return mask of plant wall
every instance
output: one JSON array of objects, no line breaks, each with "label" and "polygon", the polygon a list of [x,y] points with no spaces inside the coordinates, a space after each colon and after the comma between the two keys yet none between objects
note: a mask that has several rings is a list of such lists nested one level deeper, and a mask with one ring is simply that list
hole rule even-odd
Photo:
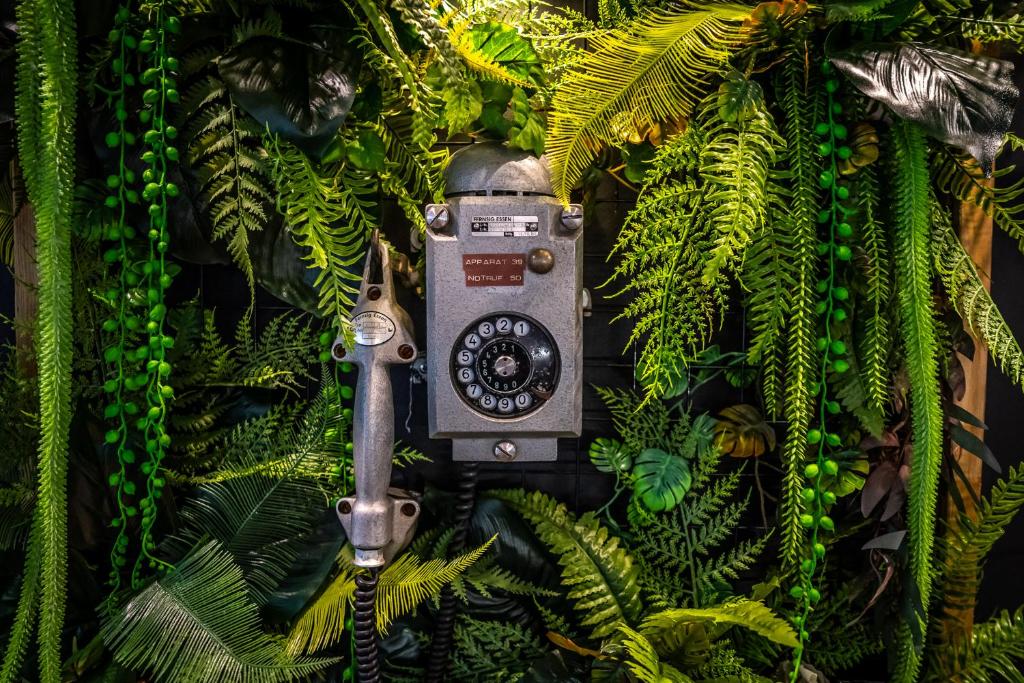
[{"label": "plant wall", "polygon": [[[11,357],[3,376],[0,540],[14,561],[5,568],[4,649],[0,680],[347,681],[356,676],[352,613],[357,571],[331,507],[352,489],[352,367],[331,362],[330,344],[347,330],[369,236],[375,228],[409,249],[392,259],[410,292],[423,292],[422,206],[441,199],[449,145],[489,139],[548,158],[558,199],[591,201],[610,182],[637,197],[608,256],[612,275],[594,295],[621,309],[635,389],[595,388],[615,429],[592,437],[588,458],[613,492],[597,510],[572,510],[543,490],[499,489],[479,493],[466,552],[453,555],[452,492],[428,482],[424,521],[413,543],[379,576],[377,616],[387,680],[422,680],[441,588],[458,599],[449,680],[800,681],[875,677],[899,682],[1020,680],[1024,614],[1015,606],[971,627],[961,616],[974,605],[982,562],[1024,501],[1024,471],[1003,468],[977,434],[984,423],[954,403],[964,390],[960,357],[984,344],[1000,370],[1024,388],[1024,356],[958,233],[957,206],[973,207],[1024,246],[1024,189],[998,155],[1024,144],[1010,127],[1018,98],[1011,60],[1024,44],[1021,16],[1011,3],[934,0],[779,1],[749,4],[600,0],[585,14],[532,1],[140,0],[125,3],[19,0],[0,33],[0,77],[15,101],[0,101],[0,257],[13,264],[14,215],[29,204],[34,215],[39,314],[33,325],[35,373]],[[195,263],[236,267],[247,286],[237,327],[200,302]],[[974,501],[952,447],[974,454],[1001,476],[988,496]],[[745,389],[746,401],[698,410],[694,397],[713,382]],[[722,326],[736,310],[744,311],[746,348],[722,351]],[[416,482],[426,455],[399,443],[393,455],[403,477]],[[256,324],[256,298],[270,295],[298,309]]]}]

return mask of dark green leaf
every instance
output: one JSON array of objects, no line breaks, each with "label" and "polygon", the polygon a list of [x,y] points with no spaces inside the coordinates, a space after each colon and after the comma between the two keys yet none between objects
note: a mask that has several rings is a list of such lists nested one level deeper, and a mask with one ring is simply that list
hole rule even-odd
[{"label": "dark green leaf", "polygon": [[1003,472],[1001,466],[991,450],[983,440],[959,425],[950,425],[949,430],[952,440],[966,451],[978,457],[987,465],[997,473]]},{"label": "dark green leaf", "polygon": [[632,457],[623,447],[622,443],[617,440],[599,437],[591,445],[589,449],[589,456],[592,463],[599,471],[608,473],[617,472],[628,472],[632,464]]},{"label": "dark green leaf", "polygon": [[879,536],[869,541],[862,546],[862,550],[880,549],[893,551],[899,549],[908,530],[900,530]]},{"label": "dark green leaf", "polygon": [[350,50],[335,50],[267,36],[258,36],[237,45],[219,60],[219,71],[235,102],[264,126],[300,147],[309,154],[319,157],[345,120],[354,100],[356,79],[360,66],[355,52]]},{"label": "dark green leaf", "polygon": [[689,466],[685,459],[655,448],[648,448],[641,452],[637,458],[633,469],[635,492],[647,508],[656,512],[671,510],[680,502],[690,487],[692,478]]},{"label": "dark green leaf", "polygon": [[346,152],[347,159],[360,169],[379,172],[384,170],[386,161],[386,150],[384,142],[374,130],[360,130],[356,138],[347,145]]},{"label": "dark green leaf", "polygon": [[988,426],[980,419],[959,405],[955,404],[950,404],[949,408],[950,416],[960,421],[986,431],[988,430]]},{"label": "dark green leaf", "polygon": [[728,75],[719,88],[718,95],[718,113],[721,119],[727,122],[740,122],[748,120],[759,111],[763,103],[763,91],[759,83],[745,78],[736,71]]},{"label": "dark green leaf", "polygon": [[829,59],[864,94],[883,103],[901,117],[918,124],[933,137],[963,149],[979,161],[986,173],[991,171],[996,155],[1010,126],[1019,93],[1013,82],[1013,66],[1011,62],[943,47],[934,47],[916,43],[872,43],[832,54]]}]

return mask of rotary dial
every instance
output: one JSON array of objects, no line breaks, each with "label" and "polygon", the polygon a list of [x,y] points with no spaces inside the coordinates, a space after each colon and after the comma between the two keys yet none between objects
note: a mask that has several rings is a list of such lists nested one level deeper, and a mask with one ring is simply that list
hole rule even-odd
[{"label": "rotary dial", "polygon": [[528,414],[540,407],[553,393],[557,384],[559,372],[559,358],[557,349],[549,333],[539,323],[525,316],[511,313],[497,313],[479,319],[465,329],[452,353],[452,375],[457,392],[475,410],[491,417],[512,418]]}]

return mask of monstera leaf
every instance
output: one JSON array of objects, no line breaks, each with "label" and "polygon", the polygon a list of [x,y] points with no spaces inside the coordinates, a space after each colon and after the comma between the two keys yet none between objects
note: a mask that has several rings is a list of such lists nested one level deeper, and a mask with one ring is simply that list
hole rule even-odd
[{"label": "monstera leaf", "polygon": [[692,482],[692,476],[687,461],[683,458],[655,448],[648,448],[641,452],[636,459],[633,470],[635,493],[647,508],[655,512],[660,512],[670,510],[677,506],[689,489]]},{"label": "monstera leaf", "polygon": [[589,456],[592,463],[599,471],[607,473],[618,472],[625,473],[632,467],[632,456],[619,440],[599,437],[590,445]]},{"label": "monstera leaf", "polygon": [[933,137],[961,148],[978,160],[987,174],[991,172],[995,157],[1010,126],[1019,93],[1012,81],[1013,63],[951,49],[912,43],[876,44],[862,46],[830,55],[831,62],[864,94],[885,104],[900,117],[918,124]]},{"label": "monstera leaf", "polygon": [[311,155],[319,157],[344,121],[353,103],[359,66],[355,52],[347,48],[329,48],[322,45],[307,45],[296,41],[258,35],[234,47],[218,61],[219,71],[235,102],[264,126],[292,142]]}]

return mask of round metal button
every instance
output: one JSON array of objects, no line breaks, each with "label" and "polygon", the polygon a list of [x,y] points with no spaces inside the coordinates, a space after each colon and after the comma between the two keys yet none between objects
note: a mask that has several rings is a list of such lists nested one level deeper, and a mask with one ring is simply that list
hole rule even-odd
[{"label": "round metal button", "polygon": [[540,274],[545,274],[549,272],[553,269],[555,262],[553,253],[548,249],[541,247],[533,248],[528,254],[527,259],[527,266],[533,272]]}]

